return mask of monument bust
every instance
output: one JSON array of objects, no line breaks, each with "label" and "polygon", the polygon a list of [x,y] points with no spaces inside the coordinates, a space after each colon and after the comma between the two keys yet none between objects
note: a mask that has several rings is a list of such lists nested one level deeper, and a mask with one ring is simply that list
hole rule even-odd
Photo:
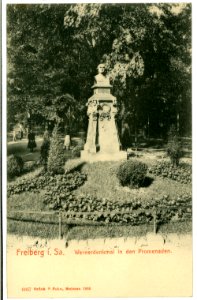
[{"label": "monument bust", "polygon": [[110,85],[109,79],[106,75],[106,69],[105,64],[99,64],[97,68],[98,72],[98,73],[99,74],[94,77],[95,81],[94,80],[94,85],[99,85],[103,86],[108,85],[106,86]]}]

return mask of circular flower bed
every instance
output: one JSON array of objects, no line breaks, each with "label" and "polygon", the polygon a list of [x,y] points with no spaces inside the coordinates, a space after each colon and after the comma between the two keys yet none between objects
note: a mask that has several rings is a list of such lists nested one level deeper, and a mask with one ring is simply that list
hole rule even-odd
[{"label": "circular flower bed", "polygon": [[76,189],[86,181],[86,175],[74,170],[72,173],[56,175],[46,174],[45,175],[39,174],[34,179],[22,180],[14,184],[10,184],[8,187],[8,195],[17,194],[27,191],[32,191],[39,192],[44,189],[43,202],[46,208],[52,210],[61,210],[67,219],[77,220],[79,222],[89,221],[104,224],[125,224],[136,225],[149,223],[154,219],[159,223],[163,223],[171,221],[192,219],[192,198],[191,194],[177,195],[177,198],[171,198],[167,195],[153,199],[145,202],[137,198],[124,202],[111,201],[107,199],[94,197],[87,195],[82,195],[78,196],[74,195],[72,191]]}]

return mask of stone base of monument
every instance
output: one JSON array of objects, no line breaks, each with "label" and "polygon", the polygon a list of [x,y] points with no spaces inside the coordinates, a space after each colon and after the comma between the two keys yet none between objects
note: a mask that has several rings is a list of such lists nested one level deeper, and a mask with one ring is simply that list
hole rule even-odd
[{"label": "stone base of monument", "polygon": [[101,161],[114,161],[127,160],[127,153],[126,151],[122,151],[111,153],[101,152],[93,153],[87,152],[89,151],[82,150],[81,153],[81,159],[84,161],[92,162]]}]

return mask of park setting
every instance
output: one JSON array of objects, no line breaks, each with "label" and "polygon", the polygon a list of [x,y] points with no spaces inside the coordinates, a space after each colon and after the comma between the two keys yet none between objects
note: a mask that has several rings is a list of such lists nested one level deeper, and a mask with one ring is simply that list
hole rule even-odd
[{"label": "park setting", "polygon": [[142,236],[149,232],[166,234],[171,233],[182,234],[192,232],[192,126],[191,71],[191,4],[187,3],[85,4],[7,4],[7,233],[13,235],[49,239],[81,240],[103,238]]}]

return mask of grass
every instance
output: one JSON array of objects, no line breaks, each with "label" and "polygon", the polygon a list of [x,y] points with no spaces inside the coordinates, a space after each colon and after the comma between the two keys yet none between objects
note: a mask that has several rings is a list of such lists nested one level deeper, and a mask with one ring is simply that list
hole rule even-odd
[{"label": "grass", "polygon": [[161,224],[158,228],[158,232],[162,234],[163,233],[175,233],[179,235],[180,234],[184,234],[193,232],[192,231],[192,222],[190,221],[187,221],[183,222],[174,222],[163,224]]},{"label": "grass", "polygon": [[71,229],[68,236],[68,240],[85,240],[90,239],[105,238],[103,239],[110,238],[126,237],[124,238],[136,236],[137,237],[146,235],[148,232],[152,231],[152,227],[150,225],[132,226],[112,226],[108,225],[110,226],[94,226],[96,227],[89,226],[85,226],[82,228],[78,226],[75,227]]},{"label": "grass", "polygon": [[73,159],[68,159],[66,162],[64,167],[65,173],[69,173],[73,171],[81,171],[82,166],[85,165],[85,162],[83,161],[79,158],[75,158]]},{"label": "grass", "polygon": [[[153,233],[153,224],[146,224],[138,226],[120,225],[122,226],[68,226],[63,223],[62,228],[63,238],[67,237],[67,240],[82,240],[104,238],[115,238],[122,237],[126,238],[131,237],[138,237],[145,236],[149,233]],[[52,239],[58,238],[59,234],[59,229],[58,220],[57,216],[53,217],[53,221],[44,222],[26,221],[14,220],[8,219],[7,225],[7,229],[8,233],[15,234],[19,236],[29,236]],[[192,223],[188,221],[186,222],[173,223],[167,224],[163,224],[158,227],[157,234],[165,235],[173,233],[180,234],[184,234],[191,233],[192,229]]]},{"label": "grass", "polygon": [[[77,159],[68,161],[64,169],[74,169],[79,168],[83,172],[87,174],[88,178],[84,185],[78,188],[75,192],[77,194],[89,194],[95,197],[102,198],[106,198],[112,201],[117,201],[124,202],[135,198],[140,198],[144,201],[149,201],[167,194],[174,198],[183,193],[191,192],[191,184],[185,185],[169,179],[165,179],[158,177],[149,181],[150,185],[137,189],[130,189],[126,187],[122,187],[119,183],[115,173],[120,162],[108,162],[84,163]],[[59,228],[57,215],[53,216],[47,215],[43,216],[34,214],[29,215],[25,212],[29,210],[36,211],[45,211],[46,209],[43,203],[43,196],[44,190],[39,193],[25,192],[18,195],[13,195],[7,199],[7,206],[8,216],[7,229],[8,233],[12,233],[20,235],[36,236],[43,238],[54,238],[58,237]],[[104,238],[121,237],[140,236],[145,235],[149,232],[153,232],[153,224],[149,225],[131,226],[127,225],[109,226],[89,226],[85,225],[81,226],[67,226],[65,222],[63,224],[63,234],[66,235],[69,228],[69,239],[89,239]],[[165,233],[182,233],[191,232],[191,222],[163,224],[158,227],[158,232]],[[161,154],[151,154],[142,155],[137,159],[150,165],[155,163],[156,159],[163,158]],[[41,169],[37,169],[27,174],[26,174],[15,180],[16,182],[22,178],[32,179]],[[15,210],[22,210],[25,214],[10,214]]]},{"label": "grass", "polygon": [[[145,225],[135,226],[99,226],[83,226],[83,228],[77,226],[71,229],[71,230],[68,237],[69,240],[84,240],[88,239],[107,238],[115,238],[122,237],[126,238],[131,237],[138,237],[147,235],[149,233],[153,233],[153,225],[151,224],[143,224]],[[192,225],[191,222],[181,222],[183,223],[164,224],[159,227],[157,233],[163,234],[174,233],[179,233],[177,234],[184,233],[191,233],[191,229]]]},{"label": "grass", "polygon": [[40,191],[40,193],[26,192],[19,194],[12,195],[11,197],[8,197],[7,202],[7,211],[10,212],[14,210],[21,210],[25,212],[25,211],[30,210],[39,211],[44,210],[43,199],[42,201],[43,195],[43,191]]},{"label": "grass", "polygon": [[58,231],[59,225],[57,224],[52,224],[54,225],[49,224],[37,223],[20,221],[12,220],[8,219],[7,226],[7,232],[10,233],[15,234],[19,236],[31,236],[36,237],[53,239],[58,237]]},{"label": "grass", "polygon": [[[106,198],[112,201],[117,201],[124,202],[135,198],[139,198],[143,201],[149,201],[167,194],[173,198],[179,195],[187,192],[191,192],[191,184],[182,184],[178,182],[169,179],[165,179],[158,177],[155,178],[150,176],[148,181],[151,184],[146,187],[142,187],[138,189],[131,189],[127,187],[122,187],[119,182],[116,176],[116,171],[120,163],[118,162],[95,162],[97,163],[86,164],[82,166],[81,171],[87,174],[88,178],[87,182],[82,186],[78,188],[75,192],[77,194],[89,194],[96,197],[101,198]],[[141,159],[141,161],[145,161]]]}]

